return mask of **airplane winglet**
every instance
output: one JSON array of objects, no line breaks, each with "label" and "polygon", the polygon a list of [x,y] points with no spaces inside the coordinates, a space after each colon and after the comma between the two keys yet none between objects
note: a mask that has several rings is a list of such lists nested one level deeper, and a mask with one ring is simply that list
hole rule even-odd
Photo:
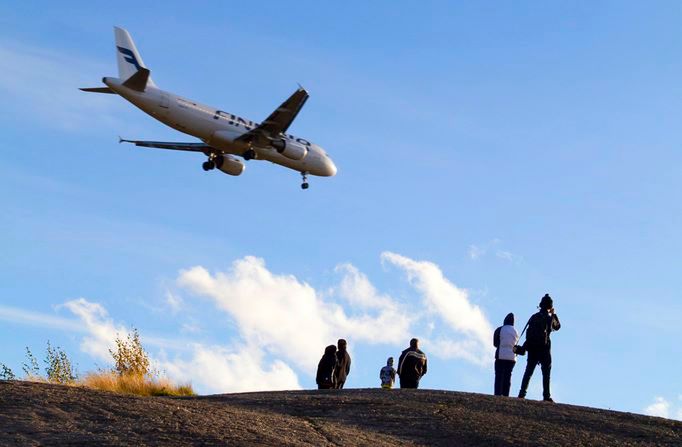
[{"label": "airplane winglet", "polygon": [[145,91],[150,74],[150,70],[140,67],[137,72],[136,72],[121,85],[132,89],[138,91],[143,92]]}]

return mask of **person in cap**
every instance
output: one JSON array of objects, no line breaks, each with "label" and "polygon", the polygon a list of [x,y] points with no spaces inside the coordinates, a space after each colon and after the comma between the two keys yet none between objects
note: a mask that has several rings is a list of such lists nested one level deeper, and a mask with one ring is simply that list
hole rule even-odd
[{"label": "person in cap", "polygon": [[527,359],[527,363],[518,397],[522,399],[525,398],[530,379],[537,365],[540,364],[543,378],[543,400],[549,402],[554,402],[551,397],[550,386],[550,375],[552,363],[551,348],[551,341],[550,336],[553,331],[557,331],[562,327],[553,306],[553,301],[549,294],[545,294],[542,298],[539,305],[539,311],[530,318],[527,325],[526,341],[523,346],[528,354]]}]

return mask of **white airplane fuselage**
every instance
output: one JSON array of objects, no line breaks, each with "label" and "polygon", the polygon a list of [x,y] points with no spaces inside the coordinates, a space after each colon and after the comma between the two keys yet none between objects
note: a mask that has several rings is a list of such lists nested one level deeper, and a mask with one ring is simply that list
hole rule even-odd
[{"label": "white airplane fuselage", "polygon": [[194,136],[213,148],[223,153],[241,156],[247,149],[254,149],[257,159],[266,160],[300,172],[318,176],[335,176],[337,168],[329,156],[321,147],[306,140],[287,134],[282,135],[288,146],[298,147],[306,153],[303,158],[296,160],[283,155],[270,146],[259,147],[236,139],[258,126],[258,124],[235,115],[179,96],[150,85],[142,92],[125,86],[124,80],[106,76],[102,81],[113,91],[155,119],[181,132]]}]

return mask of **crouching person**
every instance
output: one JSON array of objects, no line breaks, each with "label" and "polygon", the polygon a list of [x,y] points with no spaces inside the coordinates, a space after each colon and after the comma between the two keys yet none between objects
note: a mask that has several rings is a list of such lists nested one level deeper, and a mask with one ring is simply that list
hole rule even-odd
[{"label": "crouching person", "polygon": [[337,361],[336,353],[337,349],[335,345],[330,345],[325,348],[324,354],[318,364],[316,378],[316,382],[318,386],[318,389],[330,389],[335,388],[335,383],[334,372],[336,367]]},{"label": "crouching person", "polygon": [[396,369],[393,367],[394,361],[393,357],[389,357],[386,366],[382,367],[380,371],[380,375],[379,375],[381,382],[381,387],[384,389],[391,389],[395,381]]},{"label": "crouching person", "polygon": [[512,371],[516,363],[516,355],[514,349],[519,337],[514,325],[514,313],[509,313],[505,318],[502,326],[497,328],[494,333],[493,339],[493,343],[496,348],[495,357],[495,373],[494,394],[497,396],[509,396],[510,392]]}]

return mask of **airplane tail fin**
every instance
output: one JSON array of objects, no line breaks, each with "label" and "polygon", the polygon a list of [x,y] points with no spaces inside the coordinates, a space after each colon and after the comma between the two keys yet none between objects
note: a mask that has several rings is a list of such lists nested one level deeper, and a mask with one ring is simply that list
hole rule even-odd
[{"label": "airplane tail fin", "polygon": [[[140,71],[147,69],[128,31],[119,27],[114,27],[117,56],[117,60],[119,73],[119,78],[124,81],[129,80]],[[156,87],[147,71],[147,80],[146,85]]]}]

